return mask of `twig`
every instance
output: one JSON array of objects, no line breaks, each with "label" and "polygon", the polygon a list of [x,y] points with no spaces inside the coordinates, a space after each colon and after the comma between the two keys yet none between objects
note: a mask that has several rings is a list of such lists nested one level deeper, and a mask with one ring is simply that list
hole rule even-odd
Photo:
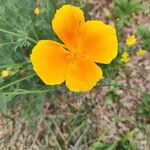
[{"label": "twig", "polygon": [[51,129],[50,127],[49,129],[50,131],[53,136],[54,139],[57,144],[57,145],[59,148],[59,150],[62,150],[62,148],[59,143],[55,134]]},{"label": "twig", "polygon": [[70,137],[67,139],[70,143],[70,141],[76,132],[82,128],[85,124],[87,121],[88,120],[84,121],[75,129],[71,132]]},{"label": "twig", "polygon": [[104,86],[111,86],[123,88],[134,90],[142,93],[146,93],[145,92],[140,90],[136,88],[134,88],[128,85],[115,84],[109,83],[111,84],[108,83],[104,84],[106,83],[102,84],[99,85],[103,87]]},{"label": "twig", "polygon": [[83,132],[81,136],[80,136],[72,149],[73,150],[77,150],[79,146],[79,145],[81,142],[83,138],[83,137],[89,129],[90,125],[89,127],[89,124]]},{"label": "twig", "polygon": [[30,148],[30,150],[32,150],[34,145],[35,145],[36,142],[38,138],[40,133],[41,133],[41,127],[44,119],[43,115],[42,115],[39,121],[39,123],[36,135],[35,136],[32,144]]},{"label": "twig", "polygon": [[52,120],[56,128],[56,130],[62,139],[67,145],[68,143],[68,142],[63,135],[60,129],[57,124],[54,120],[55,119]]}]

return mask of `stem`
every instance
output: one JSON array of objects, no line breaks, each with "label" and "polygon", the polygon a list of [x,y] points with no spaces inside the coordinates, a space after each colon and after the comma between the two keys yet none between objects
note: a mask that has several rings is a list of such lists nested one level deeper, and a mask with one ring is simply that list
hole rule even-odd
[{"label": "stem", "polygon": [[[32,24],[32,28],[33,34],[34,34],[37,41],[39,40],[37,33],[35,30],[35,28],[33,24],[33,21]],[[31,20],[32,20],[32,19],[31,18]]]},{"label": "stem", "polygon": [[29,37],[28,38],[29,40],[34,43],[37,43],[37,41]]},{"label": "stem", "polygon": [[84,128],[85,124],[86,126],[87,120],[86,120],[82,122],[78,127],[73,130],[67,140],[68,141],[70,142],[71,138],[72,139],[76,132],[80,130],[80,128],[81,130],[83,126]]},{"label": "stem", "polygon": [[[2,32],[12,35],[20,37],[22,37],[24,36],[17,33],[12,32],[4,29],[0,28],[0,32]],[[37,41],[29,37],[27,38],[34,43],[37,43]]]},{"label": "stem", "polygon": [[0,47],[2,47],[8,45],[14,44],[16,42],[6,42],[1,44],[0,43]]},{"label": "stem", "polygon": [[87,123],[87,126],[83,132],[78,139],[72,149],[73,150],[77,150],[83,138],[89,129],[90,127]]},{"label": "stem", "polygon": [[19,79],[6,85],[0,87],[0,90],[2,90],[13,85],[25,80],[34,76],[36,74],[31,74],[33,75],[30,75],[26,77]]},{"label": "stem", "polygon": [[16,67],[20,67],[26,64],[31,63],[27,61],[26,63],[26,61],[22,63],[17,63],[6,65],[4,65],[0,66],[0,69],[11,67],[9,68],[13,67],[11,68]]},{"label": "stem", "polygon": [[0,20],[1,20],[6,23],[10,26],[10,23],[1,17],[0,16]]},{"label": "stem", "polygon": [[2,94],[9,95],[17,95],[30,94],[39,94],[44,93],[50,91],[50,89],[46,89],[44,90],[38,90],[28,91],[30,90],[25,91],[21,91],[11,92],[6,92]]},{"label": "stem", "polygon": [[124,85],[116,84],[109,84],[105,83],[107,84],[103,84],[100,86],[110,86],[119,87],[123,88],[130,89],[143,93],[146,93],[143,91],[139,90],[139,89],[128,86]]}]

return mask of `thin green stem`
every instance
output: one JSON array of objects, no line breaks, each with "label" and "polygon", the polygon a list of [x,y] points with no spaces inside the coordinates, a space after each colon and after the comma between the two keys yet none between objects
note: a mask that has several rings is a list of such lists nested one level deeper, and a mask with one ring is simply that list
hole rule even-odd
[{"label": "thin green stem", "polygon": [[14,42],[6,42],[1,44],[0,43],[0,47],[6,46],[9,45],[16,43]]},{"label": "thin green stem", "polygon": [[[37,33],[35,30],[35,28],[33,24],[33,21],[32,24],[32,31],[37,41],[39,40]],[[31,18],[31,20],[32,20],[32,19]]]},{"label": "thin green stem", "polygon": [[58,147],[59,150],[62,150],[62,148],[58,140],[57,141],[57,137],[53,129],[52,130],[50,126],[49,130],[51,133],[52,138],[53,137],[55,143]]},{"label": "thin green stem", "polygon": [[[4,29],[0,28],[0,32],[2,32],[12,35],[20,37],[23,37],[23,35],[9,31]],[[27,38],[34,43],[37,43],[37,41],[29,37]]]},{"label": "thin green stem", "polygon": [[29,40],[34,43],[37,43],[37,41],[29,37],[28,38]]},{"label": "thin green stem", "polygon": [[33,75],[30,75],[26,77],[19,79],[6,85],[0,87],[0,90],[2,90],[11,86],[25,80],[34,76],[36,74],[31,74]]},{"label": "thin green stem", "polygon": [[12,35],[19,36],[19,37],[23,35],[20,35],[20,34],[9,31],[8,31],[4,29],[0,28],[0,32],[2,32],[7,33]]},{"label": "thin green stem", "polygon": [[70,141],[73,137],[77,131],[78,131],[84,127],[85,127],[85,126],[87,122],[87,120],[86,120],[82,122],[78,127],[73,130],[67,140]]},{"label": "thin green stem", "polygon": [[43,90],[38,90],[28,91],[30,90],[22,91],[8,92],[2,93],[5,95],[18,95],[31,94],[38,94],[45,93],[50,91],[50,89],[47,89]]},{"label": "thin green stem", "polygon": [[10,68],[20,67],[26,64],[29,64],[31,62],[26,61],[22,63],[17,63],[6,65],[4,65],[0,66],[0,69],[7,68],[11,67]]},{"label": "thin green stem", "polygon": [[10,26],[10,23],[8,21],[7,22],[5,18],[4,20],[1,16],[0,19],[1,20],[6,23]]},{"label": "thin green stem", "polygon": [[103,86],[111,86],[123,88],[134,90],[142,93],[146,93],[145,92],[140,90],[136,88],[131,87],[128,85],[115,84],[109,83],[111,84],[108,83],[104,84],[106,83],[100,85]]},{"label": "thin green stem", "polygon": [[74,150],[78,149],[79,146],[84,137],[87,133],[90,127],[88,123],[87,126],[84,130],[83,132],[78,139],[72,149]]}]

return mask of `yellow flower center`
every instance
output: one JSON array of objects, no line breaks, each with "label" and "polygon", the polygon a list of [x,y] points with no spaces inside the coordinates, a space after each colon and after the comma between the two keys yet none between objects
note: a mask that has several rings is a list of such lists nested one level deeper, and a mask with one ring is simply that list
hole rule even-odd
[{"label": "yellow flower center", "polygon": [[71,52],[72,61],[73,63],[76,59],[80,58],[84,57],[79,54],[80,53],[75,52]]}]

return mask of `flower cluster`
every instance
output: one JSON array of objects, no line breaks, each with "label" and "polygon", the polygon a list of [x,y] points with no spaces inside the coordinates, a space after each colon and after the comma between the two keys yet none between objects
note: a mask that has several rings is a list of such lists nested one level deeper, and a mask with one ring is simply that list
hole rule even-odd
[{"label": "flower cluster", "polygon": [[[131,35],[127,37],[126,40],[126,45],[129,46],[134,46],[135,45],[137,40],[135,35]],[[130,56],[128,52],[127,51],[125,52],[121,55],[121,60],[120,58],[121,62],[125,62],[125,63],[129,61],[130,60]],[[146,55],[147,54],[147,50],[143,50],[141,49],[136,52],[136,56],[141,57]]]},{"label": "flower cluster", "polygon": [[34,9],[34,13],[37,15],[41,14],[42,11],[41,10],[39,7],[41,6],[41,2],[37,1],[36,4],[37,7]]}]

